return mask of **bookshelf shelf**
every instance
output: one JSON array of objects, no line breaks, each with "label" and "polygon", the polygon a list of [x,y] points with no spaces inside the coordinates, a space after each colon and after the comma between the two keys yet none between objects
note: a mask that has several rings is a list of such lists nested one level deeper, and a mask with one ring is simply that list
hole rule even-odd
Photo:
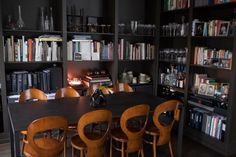
[{"label": "bookshelf shelf", "polygon": [[114,33],[99,33],[85,32],[67,32],[68,35],[85,35],[98,36],[114,36]]},{"label": "bookshelf shelf", "polygon": [[190,64],[190,66],[195,67],[204,68],[218,70],[224,70],[231,71],[231,69],[228,69],[215,66],[207,65],[202,65],[194,64]]},{"label": "bookshelf shelf", "polygon": [[79,61],[66,61],[72,63],[78,63],[89,62],[93,63],[91,62],[112,62],[115,60],[83,60]]},{"label": "bookshelf shelf", "polygon": [[165,14],[174,14],[179,13],[177,14],[189,12],[190,9],[188,8],[181,8],[183,9],[179,9],[171,10],[163,11],[160,13]]},{"label": "bookshelf shelf", "polygon": [[162,39],[175,40],[181,40],[179,39],[183,40],[187,40],[187,36],[163,36],[159,37]]},{"label": "bookshelf shelf", "polygon": [[148,59],[150,60],[119,60],[119,62],[151,62],[156,61],[152,59]]},{"label": "bookshelf shelf", "polygon": [[119,34],[120,37],[135,37],[133,38],[138,37],[146,37],[155,38],[155,35],[146,35],[132,34]]},{"label": "bookshelf shelf", "polygon": [[5,35],[10,34],[14,35],[17,34],[23,34],[21,35],[28,34],[62,34],[62,31],[48,31],[34,30],[29,30],[31,29],[27,30],[22,29],[24,30],[14,30],[4,29],[3,32],[3,34],[7,34]]},{"label": "bookshelf shelf", "polygon": [[[188,133],[185,135],[189,136],[194,135],[192,138],[195,140],[208,147],[214,147],[211,149],[215,148],[213,149],[219,149],[219,151],[225,151],[223,150],[224,144],[225,143],[221,141],[206,134],[196,129],[192,128],[189,126],[185,126],[185,131]],[[207,144],[210,143],[210,145]]]},{"label": "bookshelf shelf", "polygon": [[202,6],[192,7],[196,10],[201,9],[220,9],[226,7],[232,7],[232,8],[236,6],[236,2],[228,2],[220,4],[216,4],[210,5]]},{"label": "bookshelf shelf", "polygon": [[171,89],[169,90],[175,91],[180,93],[184,93],[185,92],[184,89],[172,86],[162,84],[158,84],[158,85],[164,87],[162,86],[169,87]]},{"label": "bookshelf shelf", "polygon": [[159,60],[160,63],[166,63],[171,64],[182,65],[186,65],[186,63],[183,63],[174,61],[164,60]]},{"label": "bookshelf shelf", "polygon": [[192,36],[193,39],[198,40],[209,39],[222,40],[223,39],[232,40],[235,38],[232,36]]},{"label": "bookshelf shelf", "polygon": [[151,83],[142,83],[132,84],[132,83],[128,85],[133,86],[148,86],[153,85],[152,81]]},{"label": "bookshelf shelf", "polygon": [[5,64],[53,64],[53,63],[57,64],[61,63],[61,64],[64,62],[60,61],[37,61],[39,62],[36,61],[34,62],[5,62]]}]

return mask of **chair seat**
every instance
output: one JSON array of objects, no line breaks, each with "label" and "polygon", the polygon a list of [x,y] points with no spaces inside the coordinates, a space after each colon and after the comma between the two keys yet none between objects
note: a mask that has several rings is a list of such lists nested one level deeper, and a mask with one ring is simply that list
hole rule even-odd
[{"label": "chair seat", "polygon": [[[40,139],[36,139],[35,142],[39,147],[46,149],[52,149],[56,147],[54,146],[58,146],[59,142],[59,141],[55,139],[46,138],[42,138]],[[23,152],[26,157],[40,157],[36,151],[28,144],[26,144],[24,148]]]},{"label": "chair seat", "polygon": [[157,127],[152,123],[148,123],[146,127],[145,132],[146,134],[154,136],[158,136],[160,133]]},{"label": "chair seat", "polygon": [[126,135],[119,126],[118,128],[112,129],[111,132],[111,137],[116,140],[122,142],[127,142],[128,141],[128,137]]},{"label": "chair seat", "polygon": [[[86,148],[86,145],[79,136],[80,135],[75,135],[77,136],[73,136],[71,139],[71,143],[72,147],[73,147],[79,150],[82,150]],[[96,140],[101,138],[102,136],[101,134],[94,132],[92,133],[86,133],[87,138],[89,138],[91,140]]]}]

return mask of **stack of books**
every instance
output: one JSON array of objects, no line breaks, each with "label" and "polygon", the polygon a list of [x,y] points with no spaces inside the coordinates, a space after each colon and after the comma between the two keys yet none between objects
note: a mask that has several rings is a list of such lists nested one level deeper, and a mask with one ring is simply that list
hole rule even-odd
[{"label": "stack of books", "polygon": [[112,60],[113,58],[113,42],[106,42],[105,40],[97,41],[91,40],[91,37],[89,36],[74,36],[74,40],[73,38],[72,40],[67,42],[67,59],[70,61],[90,60]]},{"label": "stack of books", "polygon": [[233,2],[234,1],[235,3],[235,0],[197,0],[193,1],[195,2],[195,7],[202,6],[212,5],[216,4],[220,4],[224,3]]},{"label": "stack of books", "polygon": [[149,43],[132,43],[132,44],[128,41],[123,40],[125,39],[120,39],[118,47],[118,59],[121,60],[151,60],[155,58],[155,46]]},{"label": "stack of books", "polygon": [[4,60],[7,62],[31,62],[36,61],[34,62],[41,61],[60,61],[61,59],[61,48],[59,44],[57,43],[62,41],[62,39],[60,36],[50,35],[43,35],[33,39],[30,38],[26,40],[24,36],[20,38],[16,38],[13,36],[9,37],[11,38],[6,38],[6,40],[4,46]]},{"label": "stack of books", "polygon": [[94,84],[106,86],[112,86],[112,82],[110,78],[110,75],[108,74],[101,74],[97,75],[85,75],[83,79],[82,80],[84,84],[88,87],[90,87]]},{"label": "stack of books", "polygon": [[189,121],[188,125],[191,127],[196,129],[206,134],[219,140],[224,141],[224,137],[226,128],[226,117],[215,114],[202,109],[197,108],[193,108],[189,110]]}]

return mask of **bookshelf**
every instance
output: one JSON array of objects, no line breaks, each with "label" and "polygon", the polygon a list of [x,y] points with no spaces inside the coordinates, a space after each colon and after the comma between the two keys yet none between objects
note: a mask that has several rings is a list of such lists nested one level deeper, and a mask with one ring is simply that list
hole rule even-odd
[{"label": "bookshelf", "polygon": [[[158,51],[159,55],[157,68],[159,72],[157,79],[158,84],[157,89],[158,90],[157,95],[165,97],[165,93],[170,98],[182,99],[187,108],[185,123],[184,135],[226,156],[232,155],[236,153],[233,149],[236,139],[233,134],[235,127],[234,113],[235,109],[234,104],[236,100],[234,94],[235,76],[235,52],[236,48],[235,41],[235,34],[228,36],[192,36],[192,29],[189,29],[186,36],[165,36],[161,33]],[[195,7],[194,3],[199,1],[190,0],[190,8],[170,10],[163,10],[164,0],[161,1],[162,9],[160,15],[161,19],[160,24],[160,30],[162,30],[162,26],[171,23],[179,23],[182,16],[189,22],[189,28],[192,28],[194,19],[198,19],[201,21],[219,20],[230,21],[235,17],[235,11],[236,3],[232,2],[220,4],[213,4]],[[193,91],[194,81],[194,73],[202,74],[206,74],[210,77],[209,81],[213,81],[213,77],[217,82],[230,84],[228,99],[222,99],[222,97],[202,95]],[[186,73],[185,88],[180,90],[174,86],[160,84],[161,77],[160,73],[167,67],[171,65],[174,66],[179,65],[186,65],[185,75]],[[213,51],[211,52],[221,50],[226,57],[226,50],[232,51],[232,56],[229,57],[232,59],[232,66],[224,66],[222,60],[227,58],[215,58],[214,65],[210,63],[201,63],[194,61],[195,57],[195,47],[205,47],[209,53],[211,48]],[[218,121],[212,123],[212,131],[207,132],[196,126],[190,126],[192,113],[190,110],[202,110],[212,116],[213,121]],[[187,55],[187,59],[186,64],[182,64],[178,62],[161,58],[160,54],[164,48],[169,48],[176,49],[186,47],[189,51]],[[224,138],[221,137],[218,132],[219,128],[213,129],[221,124],[221,130],[223,127],[223,120],[224,122]],[[200,115],[196,114],[195,113],[194,118]],[[198,124],[195,120],[194,125]],[[167,16],[171,18],[166,19]],[[219,64],[216,62],[222,62]]]},{"label": "bookshelf", "polygon": [[[188,109],[193,108],[206,108],[188,103],[190,96],[195,94],[192,90],[194,75],[196,73],[205,73],[214,78],[219,82],[223,82],[227,81],[230,85],[229,93],[228,106],[227,110],[219,108],[207,108],[220,115],[227,117],[226,129],[224,142],[223,142],[187,125],[188,112],[186,118],[186,124],[185,135],[210,148],[224,155],[229,155],[236,154],[235,146],[236,140],[236,135],[232,133],[236,131],[236,118],[234,112],[236,108],[233,104],[235,104],[236,99],[234,95],[236,83],[236,54],[236,39],[235,34],[232,36],[192,36],[192,23],[194,19],[198,19],[202,21],[208,21],[217,19],[231,21],[235,14],[236,2],[194,7],[194,0],[190,0],[188,7],[180,8],[169,10],[164,9],[164,0],[97,0],[92,2],[85,0],[49,0],[33,1],[23,0],[16,2],[13,0],[4,1],[0,0],[0,48],[4,48],[2,35],[6,39],[13,35],[16,39],[25,36],[26,39],[33,38],[33,39],[45,34],[52,35],[60,35],[62,39],[61,45],[61,60],[55,61],[46,61],[18,62],[14,61],[4,62],[4,56],[2,52],[0,54],[0,68],[2,88],[1,93],[4,124],[4,133],[0,133],[0,138],[3,137],[7,138],[8,129],[7,104],[6,74],[18,70],[26,70],[33,72],[46,69],[52,67],[58,67],[62,70],[62,74],[57,78],[61,78],[64,86],[68,85],[67,80],[68,76],[79,77],[86,71],[90,69],[106,69],[111,75],[113,83],[121,80],[122,73],[132,71],[132,75],[138,79],[141,72],[151,77],[150,82],[143,83],[135,83],[129,82],[135,91],[142,91],[167,98],[175,98],[183,100]],[[92,41],[100,41],[113,42],[113,59],[88,60],[68,60],[67,46],[67,42],[74,39],[75,35],[89,36]],[[224,49],[232,51],[232,66],[231,70],[207,65],[198,65],[194,64],[194,48],[198,46],[213,49]],[[154,52],[151,58],[134,57],[133,59],[119,59],[119,47],[121,38],[138,48],[138,43],[150,44],[154,46]],[[81,27],[74,29],[68,23],[71,17],[78,18],[86,23],[86,17],[102,17],[103,22],[99,23],[109,25],[110,31],[88,31],[87,26]],[[52,31],[43,31],[39,29],[40,6],[48,7],[52,6],[53,10],[55,29]],[[9,13],[17,20],[18,16],[18,6],[19,2],[22,7],[22,16],[25,23],[25,29],[13,30],[5,27]],[[173,85],[161,83],[161,73],[167,73],[167,67],[170,72],[172,67],[180,73],[179,83]],[[185,55],[178,52],[178,56],[184,55],[180,59],[185,63],[178,60],[164,59],[160,57],[160,52],[164,49],[173,49],[179,51],[185,49],[189,49]],[[132,33],[131,26],[131,21],[136,21],[141,24],[140,28],[144,27],[151,28],[155,25],[155,31],[137,30]],[[170,26],[180,30],[171,35],[166,31]],[[218,100],[213,97],[203,97],[216,102]],[[180,28],[183,22],[185,25],[183,33]],[[74,6],[76,9],[76,13],[70,13]],[[29,17],[27,10],[32,10]],[[75,30],[83,28],[83,30],[77,31]],[[81,17],[82,13],[83,19]]]}]

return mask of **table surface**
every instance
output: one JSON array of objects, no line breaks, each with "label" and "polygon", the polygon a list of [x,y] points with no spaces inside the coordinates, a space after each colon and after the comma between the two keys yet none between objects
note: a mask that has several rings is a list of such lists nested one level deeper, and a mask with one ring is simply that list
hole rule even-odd
[{"label": "table surface", "polygon": [[17,103],[9,104],[8,109],[11,126],[14,132],[19,132],[17,131],[25,130],[30,123],[36,119],[47,116],[54,116],[52,115],[62,116],[66,118],[70,124],[77,123],[78,119],[84,114],[90,111],[101,109],[106,109],[112,111],[113,116],[120,116],[126,109],[135,105],[142,104],[148,104],[151,110],[154,110],[156,106],[167,100],[162,98],[149,95],[142,93],[118,93],[106,96],[107,100],[107,106],[99,108],[94,108],[90,106],[90,97],[86,96],[83,96],[79,98],[67,98],[55,100],[50,100],[46,102],[28,102],[21,104]]}]

